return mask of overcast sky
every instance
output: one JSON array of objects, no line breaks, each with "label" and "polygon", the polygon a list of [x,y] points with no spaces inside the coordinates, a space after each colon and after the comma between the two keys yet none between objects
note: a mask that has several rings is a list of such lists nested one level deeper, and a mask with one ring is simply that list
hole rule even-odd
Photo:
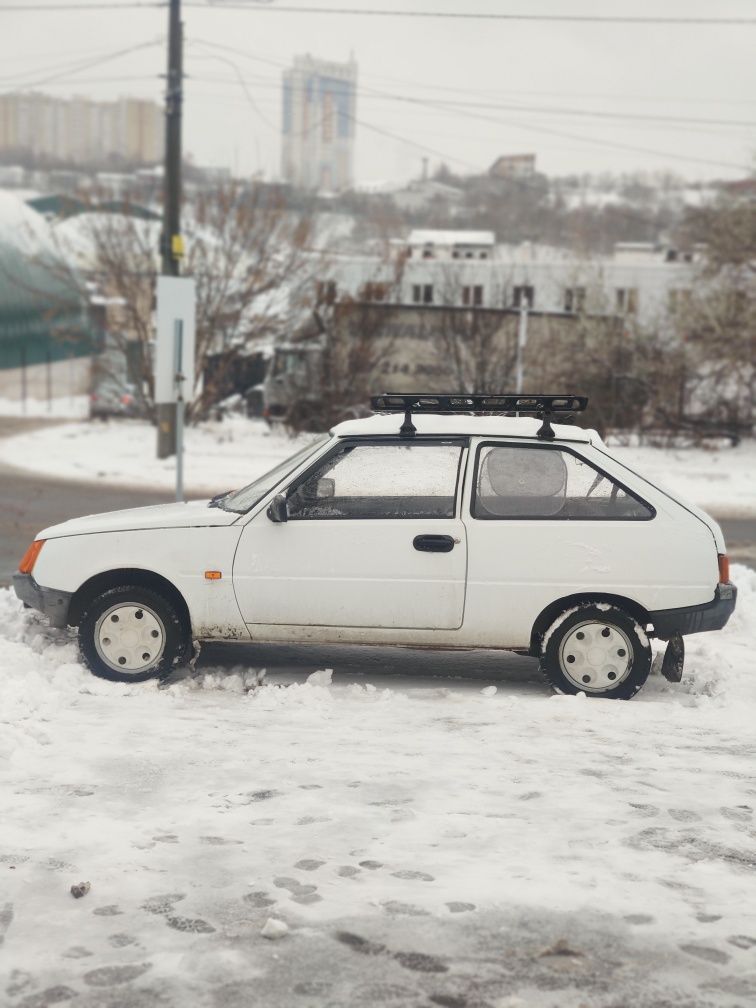
[{"label": "overcast sky", "polygon": [[[353,54],[358,64],[356,175],[359,183],[406,179],[419,174],[424,154],[433,166],[442,160],[458,171],[485,170],[499,153],[536,152],[539,169],[551,174],[591,171],[671,170],[693,179],[741,176],[756,162],[756,26],[645,25],[471,21],[276,12],[264,9],[225,9],[219,0],[211,6],[185,8],[186,44],[185,149],[198,163],[226,165],[242,174],[260,170],[276,178],[280,164],[281,70],[296,53],[343,61]],[[82,94],[101,100],[128,94],[162,99],[167,12],[163,9],[67,11],[9,10],[10,5],[35,6],[35,0],[0,2],[0,90],[36,88],[59,96]],[[287,0],[298,7],[332,6],[371,9],[549,14],[651,15],[756,18],[753,0]],[[615,118],[621,115],[670,117],[673,122]],[[116,51],[144,44],[148,47],[116,57]],[[110,59],[87,68],[98,56]]]}]

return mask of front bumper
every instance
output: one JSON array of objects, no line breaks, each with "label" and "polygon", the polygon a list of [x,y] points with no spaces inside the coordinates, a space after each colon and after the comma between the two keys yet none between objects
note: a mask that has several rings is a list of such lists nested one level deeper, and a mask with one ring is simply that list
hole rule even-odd
[{"label": "front bumper", "polygon": [[737,588],[729,583],[717,585],[714,598],[711,602],[699,605],[658,611],[649,613],[649,621],[653,624],[656,636],[666,641],[676,634],[684,635],[722,629],[727,623],[735,608],[737,596]]},{"label": "front bumper", "polygon": [[16,572],[13,576],[13,587],[18,598],[28,606],[37,610],[49,618],[50,626],[60,628],[66,626],[70,604],[73,593],[65,592],[40,586],[36,582],[31,574]]}]

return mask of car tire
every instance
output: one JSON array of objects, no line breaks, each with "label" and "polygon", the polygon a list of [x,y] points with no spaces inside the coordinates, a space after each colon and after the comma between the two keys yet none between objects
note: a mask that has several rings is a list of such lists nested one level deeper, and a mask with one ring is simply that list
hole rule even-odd
[{"label": "car tire", "polygon": [[175,664],[184,660],[191,651],[190,633],[175,605],[163,595],[152,589],[135,585],[123,585],[111,589],[93,599],[87,606],[79,623],[78,638],[80,653],[83,661],[95,676],[112,681],[137,683],[167,676]]},{"label": "car tire", "polygon": [[652,657],[650,644],[643,628],[629,613],[615,605],[600,602],[583,604],[561,614],[543,635],[541,649],[540,668],[545,679],[555,692],[571,695],[582,693],[589,697],[629,700],[642,688],[650,672]]}]

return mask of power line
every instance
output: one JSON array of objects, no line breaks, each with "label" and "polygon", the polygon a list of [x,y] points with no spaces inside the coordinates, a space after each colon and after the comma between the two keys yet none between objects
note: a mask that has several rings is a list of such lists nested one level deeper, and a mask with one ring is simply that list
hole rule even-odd
[{"label": "power line", "polygon": [[[675,152],[661,151],[615,141],[598,139],[529,123],[515,123],[472,111],[464,111],[464,116],[501,125],[559,137],[593,145],[677,160],[717,167],[734,168],[749,171],[749,166],[711,159],[685,155]],[[392,95],[388,92],[376,92],[403,102],[458,114],[459,110],[445,102],[426,98],[413,98],[406,96]],[[250,54],[236,48],[216,43],[202,42],[203,45],[231,51],[256,61],[279,67],[286,67],[282,62],[268,58]],[[356,120],[368,128],[374,128],[369,125]],[[375,88],[366,90],[375,92]]]},{"label": "power line", "polygon": [[200,3],[190,1],[184,6],[198,8],[211,6],[216,10],[246,10],[259,12],[328,15],[344,14],[354,16],[485,21],[519,22],[574,23],[677,25],[699,26],[728,25],[733,26],[756,25],[756,17],[710,17],[621,15],[615,16],[567,14],[537,14],[459,11],[432,11],[335,7],[310,7],[283,5],[264,5],[232,2]]},{"label": "power line", "polygon": [[[219,2],[187,2],[183,7],[216,11],[229,10],[312,15],[338,15],[468,21],[594,24],[615,25],[751,26],[756,25],[756,17],[714,17],[621,15],[543,14],[456,11],[433,11],[336,7],[320,7],[286,6],[251,3]],[[110,2],[98,2],[87,3],[41,3],[4,5],[3,11],[53,11],[161,8],[166,6],[165,0],[114,0]]]},{"label": "power line", "polygon": [[12,88],[10,93],[51,83],[69,77],[72,73],[75,74],[100,65],[111,62],[121,57],[146,48],[150,48],[161,43],[160,39],[138,44],[118,50],[91,60],[81,61],[69,66],[64,70],[30,81],[25,81]]}]

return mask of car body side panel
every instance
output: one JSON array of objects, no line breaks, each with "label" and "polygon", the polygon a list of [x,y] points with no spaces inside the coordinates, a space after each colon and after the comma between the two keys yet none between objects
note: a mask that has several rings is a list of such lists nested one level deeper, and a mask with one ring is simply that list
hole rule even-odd
[{"label": "car body side panel", "polygon": [[[643,498],[656,509],[655,517],[647,521],[613,520],[475,520],[469,510],[475,468],[471,465],[468,472],[462,516],[468,529],[468,579],[464,636],[483,646],[527,646],[535,620],[546,607],[562,598],[581,593],[609,594],[628,598],[649,611],[711,602],[718,580],[717,546],[711,531],[702,521],[647,485],[638,488]],[[580,444],[577,453],[611,474],[606,456]],[[633,490],[626,470],[617,476]]]},{"label": "car body side panel", "polygon": [[[52,539],[46,542],[35,564],[34,576],[39,585],[73,593],[92,576],[120,568],[136,568],[159,574],[175,586],[185,599],[190,613],[193,636],[199,639],[211,638],[249,640],[249,634],[238,607],[233,589],[232,572],[233,557],[241,531],[241,526],[184,528],[105,532]],[[207,570],[221,571],[221,579],[209,580],[204,576]]]}]

